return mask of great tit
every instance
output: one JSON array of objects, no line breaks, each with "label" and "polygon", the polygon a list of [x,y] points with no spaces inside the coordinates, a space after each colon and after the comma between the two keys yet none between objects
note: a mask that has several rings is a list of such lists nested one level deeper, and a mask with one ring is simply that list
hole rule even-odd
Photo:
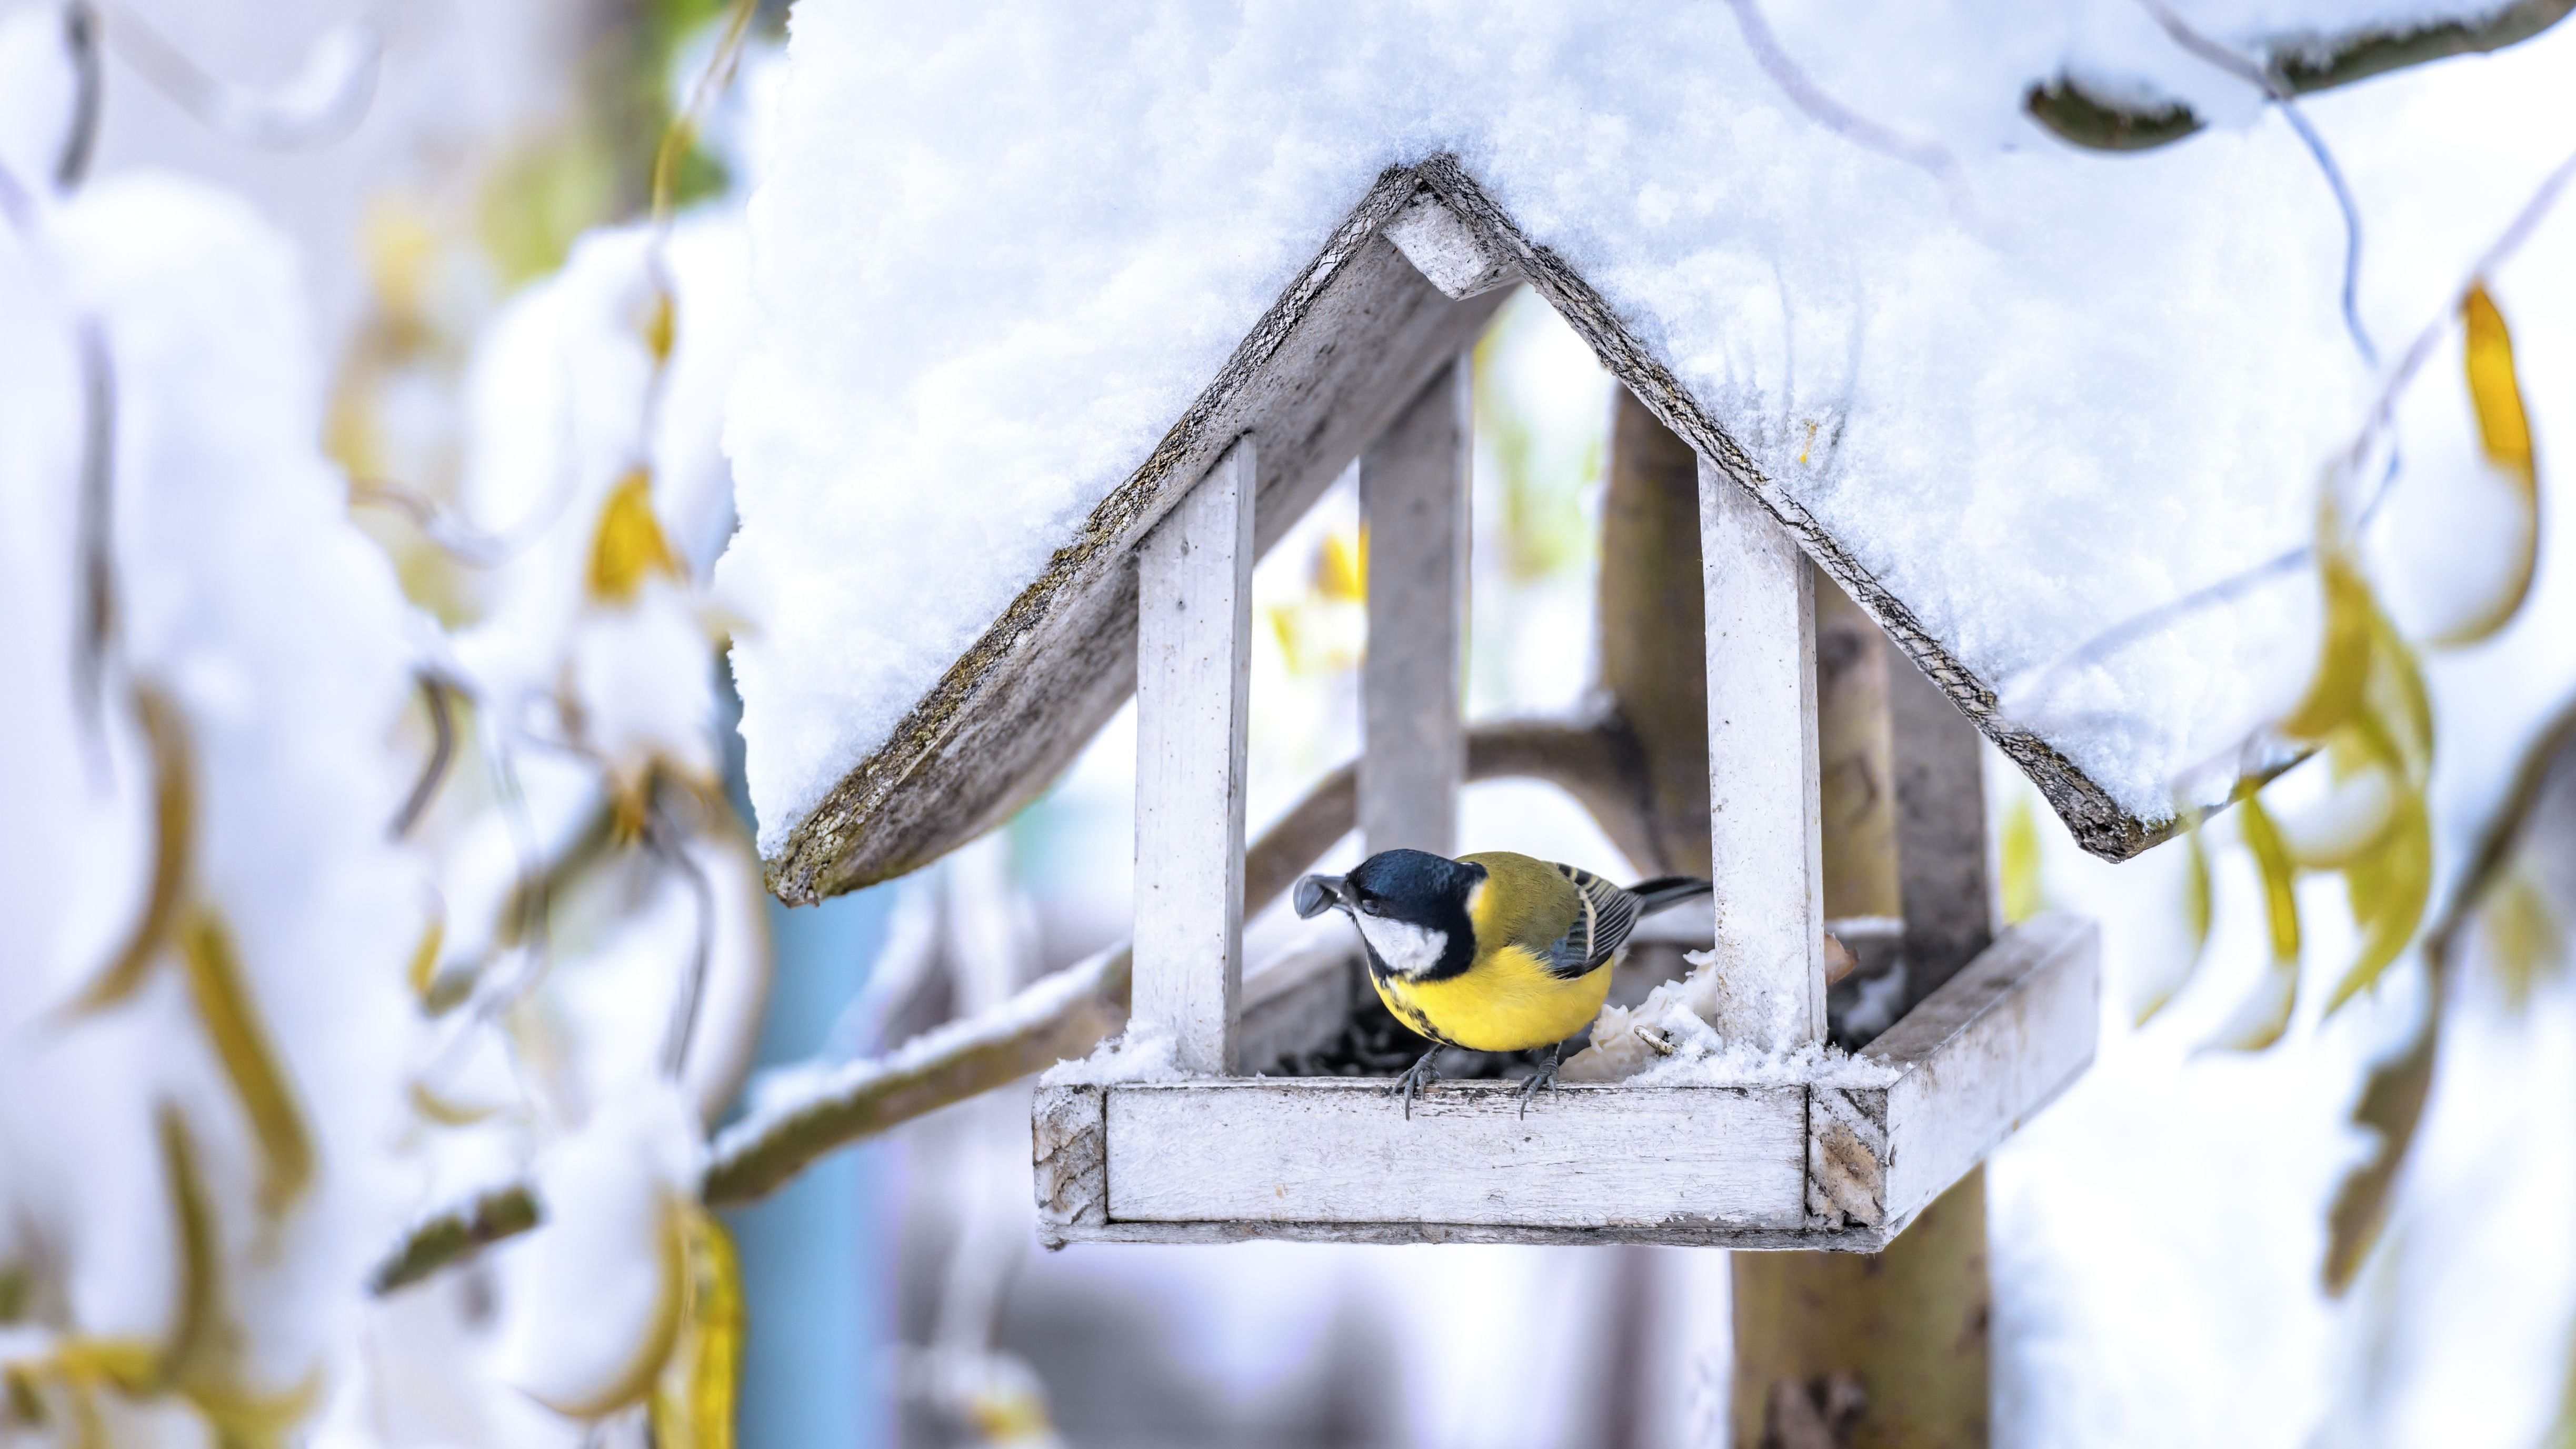
[{"label": "great tit", "polygon": [[[1641,918],[1712,891],[1709,880],[1664,876],[1624,889],[1584,870],[1509,852],[1483,852],[1453,860],[1419,850],[1395,849],[1371,856],[1345,876],[1307,875],[1297,885],[1292,904],[1302,918],[1339,908],[1357,925],[1377,992],[1395,1017],[1435,1043],[1483,1051],[1517,1051],[1553,1045],[1549,1060],[1523,1089],[1522,1112],[1536,1091],[1553,1084],[1563,1043],[1597,1017],[1609,990],[1612,960]],[[1392,1090],[1401,1095],[1408,1118],[1412,1099],[1435,1080],[1436,1045],[1399,1078]]]}]

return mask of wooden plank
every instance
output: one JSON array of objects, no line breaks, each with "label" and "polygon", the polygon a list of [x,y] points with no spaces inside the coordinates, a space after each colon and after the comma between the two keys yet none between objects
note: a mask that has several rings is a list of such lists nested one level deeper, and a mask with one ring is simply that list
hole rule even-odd
[{"label": "wooden plank", "polygon": [[1346,939],[1297,949],[1259,968],[1246,969],[1237,1044],[1241,1071],[1266,1072],[1289,1056],[1322,1048],[1338,1036],[1347,1019],[1359,977],[1356,947]]},{"label": "wooden plank", "polygon": [[1036,1197],[1041,1223],[1058,1228],[1105,1225],[1107,1200],[1104,1113],[1106,1089],[1098,1086],[1043,1086],[1034,1094],[1032,1144]]},{"label": "wooden plank", "polygon": [[1886,1091],[1884,1211],[1890,1218],[1907,1217],[1929,1203],[2075,1080],[2093,1060],[2099,1021],[2099,931],[2091,921],[2050,914],[2021,923],[1858,1055],[1863,1061],[1887,1064],[1903,1073]]},{"label": "wooden plank", "polygon": [[1988,853],[1982,746],[1975,728],[1930,679],[1890,643],[1885,645],[1898,817],[1898,862],[1903,910],[1908,1009],[1928,996],[1991,945],[1997,923],[1997,900]]},{"label": "wooden plank", "polygon": [[1620,1243],[1723,1248],[1741,1251],[1823,1251],[1873,1253],[1884,1250],[1907,1225],[1908,1219],[1880,1229],[1855,1225],[1827,1232],[1809,1229],[1741,1229],[1706,1223],[1684,1222],[1632,1227],[1565,1228],[1507,1224],[1218,1222],[1109,1222],[1102,1224],[1038,1224],[1040,1244],[1054,1250],[1075,1243],[1145,1243],[1210,1245],[1262,1240],[1351,1243],[1376,1245],[1487,1244],[1546,1246],[1596,1246]]},{"label": "wooden plank", "polygon": [[1825,1025],[1814,625],[1810,575],[1794,540],[1734,479],[1702,458],[1700,478],[1711,792],[1712,876],[1717,888],[1716,952],[1721,993],[1713,1023],[1724,1038],[1765,1051],[1785,1051],[1822,1039]]},{"label": "wooden plank", "polygon": [[1075,535],[873,752],[850,770],[766,863],[768,886],[791,904],[808,902],[909,872],[997,826],[1061,775],[1134,689],[1136,597],[1131,553],[1145,533],[1236,435],[1253,431],[1263,438],[1255,541],[1264,550],[1277,541],[1435,373],[1474,341],[1506,291],[1457,302],[1445,296],[1380,233],[1421,185],[1412,172],[1390,167],[1133,474],[1108,494]]},{"label": "wooden plank", "polygon": [[1797,1229],[1805,1221],[1805,1103],[1801,1087],[1665,1088],[1571,1085],[1538,1098],[1522,1118],[1517,1083],[1443,1083],[1405,1117],[1381,1080],[1279,1079],[1114,1087],[1106,1105],[1110,1222],[1171,1222],[1501,1225],[1564,1229]]},{"label": "wooden plank", "polygon": [[1477,234],[1481,250],[1499,259],[1546,298],[1617,379],[1703,458],[1756,497],[1808,555],[1878,622],[1914,664],[2035,783],[2086,850],[2113,860],[2126,859],[2174,834],[2176,821],[2138,819],[2037,735],[2000,715],[1995,689],[1962,662],[1846,547],[1825,530],[1803,504],[1756,466],[1749,455],[1595,288],[1565,258],[1533,241],[1451,155],[1430,158],[1415,168],[1457,219]]},{"label": "wooden plank", "polygon": [[1145,540],[1139,554],[1138,719],[1135,825],[1133,1022],[1171,1031],[1184,1070],[1220,1074],[1236,1071],[1241,963],[1255,442],[1240,438]]},{"label": "wooden plank", "polygon": [[1366,581],[1368,644],[1362,672],[1363,747],[1357,773],[1358,821],[1368,852],[1403,847],[1454,855],[1458,795],[1466,773],[1462,705],[1469,557],[1469,458],[1472,446],[1472,366],[1463,355],[1437,375],[1360,457],[1358,485],[1367,542]]},{"label": "wooden plank", "polygon": [[1424,187],[1386,225],[1386,235],[1427,279],[1453,300],[1476,296],[1516,281],[1519,275],[1508,259],[1490,250],[1477,232],[1447,206],[1434,192]]}]

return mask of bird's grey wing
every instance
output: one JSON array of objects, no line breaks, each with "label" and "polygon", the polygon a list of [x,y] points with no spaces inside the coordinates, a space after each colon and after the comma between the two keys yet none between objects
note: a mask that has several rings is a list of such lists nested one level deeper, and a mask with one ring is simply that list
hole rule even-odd
[{"label": "bird's grey wing", "polygon": [[1548,968],[1552,974],[1566,978],[1585,976],[1609,959],[1628,938],[1639,916],[1639,899],[1624,889],[1580,868],[1559,864],[1554,867],[1575,885],[1582,910],[1570,928],[1550,949]]}]

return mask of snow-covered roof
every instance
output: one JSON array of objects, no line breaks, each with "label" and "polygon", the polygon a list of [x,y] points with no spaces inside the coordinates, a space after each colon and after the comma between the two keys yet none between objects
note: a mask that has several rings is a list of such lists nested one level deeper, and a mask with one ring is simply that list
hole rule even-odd
[{"label": "snow-covered roof", "polygon": [[[1238,430],[1262,435],[1261,539],[1272,540],[1493,301],[1442,296],[1381,235],[1423,188],[1556,306],[1630,390],[1767,505],[2030,776],[2088,848],[2117,858],[2155,840],[2191,770],[2298,689],[2315,636],[2314,586],[2294,574],[2055,678],[2004,718],[1999,693],[2127,617],[2306,541],[2320,467],[2351,438],[2372,382],[2337,305],[2344,229],[2309,155],[2248,87],[2178,48],[2136,4],[2041,7],[2006,27],[1914,10],[1774,16],[1800,83],[1867,104],[1876,148],[1818,120],[1755,56],[1729,7],[1266,4],[1106,13],[997,2],[952,14],[800,5],[770,182],[754,209],[760,323],[728,423],[742,522],[720,579],[750,624],[734,652],[762,849],[781,894],[808,899],[910,869],[999,820],[1064,766],[1133,687],[1131,547]],[[2391,335],[2420,326],[2555,154],[2530,117],[2567,66],[2557,34],[2496,57],[2422,69],[2308,102],[2365,197],[2454,196],[2461,206],[2383,206],[2389,268],[2364,273],[2359,315]],[[2211,128],[2186,144],[2119,159],[2073,151],[2037,128],[2024,98],[2066,76],[2112,98],[2178,97]],[[2408,6],[2315,4],[2184,8],[2230,44],[2402,22]]]}]

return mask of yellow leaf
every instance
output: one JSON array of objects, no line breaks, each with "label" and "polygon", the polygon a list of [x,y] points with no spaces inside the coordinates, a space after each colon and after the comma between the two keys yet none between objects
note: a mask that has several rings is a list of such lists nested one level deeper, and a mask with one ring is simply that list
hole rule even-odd
[{"label": "yellow leaf", "polygon": [[314,1152],[290,1084],[258,1015],[227,929],[211,907],[199,907],[181,927],[181,943],[192,1004],[260,1146],[263,1159],[259,1199],[264,1212],[282,1213],[310,1183],[315,1169]]},{"label": "yellow leaf", "polygon": [[212,1209],[207,1203],[193,1143],[187,1132],[184,1116],[175,1105],[164,1101],[155,1113],[165,1175],[180,1244],[181,1295],[170,1334],[146,1374],[137,1377],[138,1364],[128,1355],[101,1356],[98,1363],[101,1376],[132,1394],[154,1390],[181,1379],[211,1351],[215,1340],[219,1266]]},{"label": "yellow leaf", "polygon": [[[2277,728],[2292,740],[2320,742],[2358,708],[2369,675],[2376,610],[2369,585],[2346,547],[2338,543],[2318,549],[2324,630],[2317,670],[2305,695]],[[2321,534],[2331,534],[2332,524],[2321,528]]]},{"label": "yellow leaf", "polygon": [[1316,558],[1314,585],[1318,593],[1330,601],[1355,602],[1365,600],[1369,535],[1364,524],[1356,533],[1329,532]]},{"label": "yellow leaf", "polygon": [[2517,871],[2498,886],[2479,908],[2482,932],[2507,1001],[2518,1010],[2525,1006],[2545,973],[2565,962],[2567,931],[2544,891],[2527,872]]},{"label": "yellow leaf", "polygon": [[2295,893],[2295,868],[2275,825],[2257,796],[2249,796],[2239,807],[2240,829],[2263,881],[2272,964],[2260,984],[2204,1049],[2261,1050],[2277,1042],[2287,1027],[2295,1007],[2301,945],[2301,930]]},{"label": "yellow leaf", "polygon": [[588,581],[590,595],[600,602],[623,603],[632,599],[648,577],[656,573],[676,580],[682,571],[662,532],[652,506],[650,471],[640,466],[629,471],[614,488],[602,510],[593,546]]},{"label": "yellow leaf", "polygon": [[689,1212],[689,1304],[681,1339],[664,1369],[651,1405],[651,1425],[656,1449],[734,1449],[745,1316],[737,1256],[726,1228],[702,1207]]},{"label": "yellow leaf", "polygon": [[2513,484],[2523,517],[2516,553],[2500,581],[2495,598],[2476,615],[2443,635],[2437,642],[2447,645],[2473,644],[2492,636],[2517,614],[2529,592],[2538,552],[2539,506],[2535,454],[2512,351],[2509,329],[2483,283],[2473,286],[2462,304],[2465,374],[2486,457]]},{"label": "yellow leaf", "polygon": [[676,308],[674,296],[667,286],[657,286],[653,304],[644,328],[644,338],[651,354],[657,364],[666,362],[673,352],[676,335]]},{"label": "yellow leaf", "polygon": [[139,987],[172,931],[188,875],[193,841],[193,774],[184,723],[174,702],[151,686],[138,686],[134,701],[149,747],[155,787],[154,848],[152,873],[141,915],[111,963],[74,1002],[74,1012],[92,1012],[120,1002]]},{"label": "yellow leaf", "polygon": [[560,1401],[531,1393],[541,1404],[567,1417],[596,1420],[641,1401],[654,1391],[678,1344],[689,1305],[690,1216],[697,1209],[666,1192],[661,1205],[658,1293],[653,1315],[634,1358],[607,1389],[584,1399]]},{"label": "yellow leaf", "polygon": [[2170,978],[2153,984],[2139,1003],[2132,1024],[2143,1027],[2156,1016],[2189,981],[2205,955],[2212,925],[2213,897],[2210,860],[2202,828],[2202,814],[2195,808],[2181,811],[2187,855],[2184,888],[2184,914],[2193,941],[2189,959]]},{"label": "yellow leaf", "polygon": [[451,1127],[467,1126],[489,1119],[499,1110],[494,1107],[472,1107],[452,1101],[416,1079],[408,1085],[407,1095],[414,1110],[424,1118],[439,1125]]},{"label": "yellow leaf", "polygon": [[2018,796],[2006,822],[2001,848],[2002,899],[2006,923],[2016,924],[2041,912],[2047,904],[2042,873],[2041,839],[2035,812],[2028,795]]},{"label": "yellow leaf", "polygon": [[2431,840],[2428,816],[2421,795],[2410,795],[2401,802],[2394,824],[2378,843],[2344,869],[2347,895],[2363,938],[2360,954],[2327,1001],[2329,1014],[2376,981],[2382,972],[2410,943],[2425,911],[2431,879]]},{"label": "yellow leaf", "polygon": [[443,913],[434,909],[412,954],[407,969],[406,978],[417,999],[425,1003],[429,1000],[443,941],[444,928]]}]

